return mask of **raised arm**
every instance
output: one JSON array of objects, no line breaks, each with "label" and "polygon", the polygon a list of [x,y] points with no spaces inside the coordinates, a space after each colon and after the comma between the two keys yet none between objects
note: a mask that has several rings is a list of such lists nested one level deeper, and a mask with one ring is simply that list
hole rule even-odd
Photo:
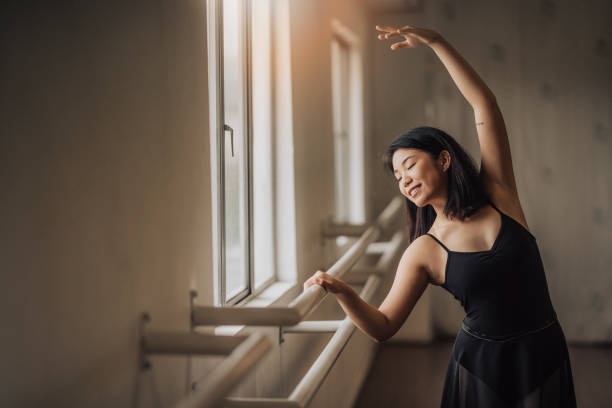
[{"label": "raised arm", "polygon": [[495,189],[500,187],[516,191],[516,184],[513,169],[509,142],[503,117],[494,95],[472,67],[446,40],[441,37],[438,41],[434,42],[431,47],[446,68],[456,85],[473,109],[481,152],[481,167],[480,174],[486,187],[490,189]]},{"label": "raised arm", "polygon": [[375,28],[386,33],[378,35],[378,39],[385,39],[403,37],[404,41],[392,44],[391,49],[412,48],[422,44],[430,47],[442,62],[459,90],[473,108],[481,152],[481,171],[480,175],[486,188],[494,195],[503,190],[502,196],[518,195],[513,169],[509,142],[503,117],[493,93],[466,60],[438,33],[432,30],[408,26],[400,28],[379,26]]}]

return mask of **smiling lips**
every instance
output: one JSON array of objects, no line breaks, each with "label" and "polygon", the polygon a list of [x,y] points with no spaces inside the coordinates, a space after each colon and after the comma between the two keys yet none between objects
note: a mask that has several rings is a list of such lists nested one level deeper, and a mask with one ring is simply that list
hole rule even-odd
[{"label": "smiling lips", "polygon": [[415,195],[418,195],[420,191],[420,188],[421,184],[419,184],[413,187],[408,191],[408,195],[413,198],[417,196]]}]

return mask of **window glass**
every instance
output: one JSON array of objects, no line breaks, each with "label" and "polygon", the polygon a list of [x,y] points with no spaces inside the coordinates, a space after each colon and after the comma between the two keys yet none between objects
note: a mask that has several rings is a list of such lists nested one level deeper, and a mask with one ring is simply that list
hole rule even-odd
[{"label": "window glass", "polygon": [[225,234],[224,240],[225,258],[225,296],[227,301],[248,288],[248,267],[247,204],[247,160],[246,103],[245,47],[244,0],[223,0],[223,101],[225,130],[224,135],[224,212]]}]

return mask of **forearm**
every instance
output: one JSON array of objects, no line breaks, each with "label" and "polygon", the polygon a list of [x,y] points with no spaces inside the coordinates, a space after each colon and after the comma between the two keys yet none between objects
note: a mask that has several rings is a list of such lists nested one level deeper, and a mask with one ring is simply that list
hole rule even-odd
[{"label": "forearm", "polygon": [[380,311],[363,300],[350,286],[346,285],[346,290],[335,295],[340,305],[347,315],[359,329],[377,341],[383,341],[390,337],[390,326],[387,317]]},{"label": "forearm", "polygon": [[443,38],[441,37],[429,46],[434,51],[445,67],[461,93],[475,110],[482,106],[489,104],[495,101],[494,95],[477,73],[461,55]]}]

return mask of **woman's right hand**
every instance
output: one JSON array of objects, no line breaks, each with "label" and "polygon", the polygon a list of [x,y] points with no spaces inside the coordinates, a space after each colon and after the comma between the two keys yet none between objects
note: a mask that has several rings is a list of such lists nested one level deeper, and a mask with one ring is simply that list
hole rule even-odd
[{"label": "woman's right hand", "polygon": [[305,281],[303,287],[304,291],[313,284],[317,284],[323,287],[326,291],[336,294],[345,292],[347,288],[347,285],[344,281],[337,279],[330,275],[318,269],[312,276]]},{"label": "woman's right hand", "polygon": [[403,37],[404,41],[397,42],[391,45],[391,49],[394,50],[401,48],[414,48],[422,44],[427,45],[431,45],[442,39],[440,34],[433,30],[415,27],[408,25],[400,28],[388,26],[383,26],[377,25],[376,29],[385,33],[378,35],[378,39],[383,40],[399,37]]}]

